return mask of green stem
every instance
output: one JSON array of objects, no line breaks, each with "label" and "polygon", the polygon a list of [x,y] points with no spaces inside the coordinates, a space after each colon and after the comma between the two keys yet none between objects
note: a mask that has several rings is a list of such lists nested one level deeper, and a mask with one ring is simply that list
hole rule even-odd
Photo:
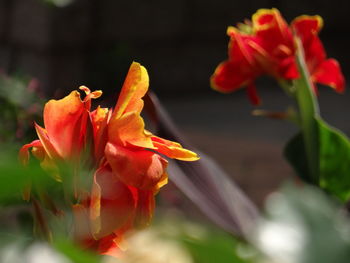
[{"label": "green stem", "polygon": [[34,210],[34,223],[35,229],[34,231],[36,235],[40,238],[42,238],[47,241],[51,242],[52,240],[51,232],[50,231],[46,220],[44,216],[43,212],[39,203],[35,198],[32,198],[32,202]]},{"label": "green stem", "polygon": [[318,133],[318,127],[316,122],[316,118],[319,117],[319,109],[317,100],[315,96],[307,67],[305,62],[302,45],[299,39],[296,39],[297,47],[297,54],[296,58],[300,75],[300,77],[293,82],[296,88],[295,96],[299,109],[301,129],[303,137],[307,159],[307,161],[311,177],[310,179],[315,183],[318,184],[319,175],[319,156]]}]

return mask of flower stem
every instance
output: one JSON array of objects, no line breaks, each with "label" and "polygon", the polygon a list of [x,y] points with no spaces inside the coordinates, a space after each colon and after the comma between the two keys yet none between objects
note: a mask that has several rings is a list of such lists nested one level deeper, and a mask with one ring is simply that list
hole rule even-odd
[{"label": "flower stem", "polygon": [[47,223],[44,216],[43,212],[39,203],[35,198],[32,198],[32,202],[34,210],[34,215],[36,234],[47,241],[51,242],[52,240],[52,236]]},{"label": "flower stem", "polygon": [[318,133],[318,128],[316,120],[319,116],[319,109],[317,100],[314,93],[312,84],[310,80],[310,76],[306,65],[302,47],[300,39],[296,39],[297,51],[296,59],[300,75],[300,77],[294,81],[294,85],[296,88],[296,95],[295,97],[299,108],[300,122],[302,135],[303,137],[306,155],[309,171],[312,182],[318,184],[319,174],[319,156]]}]

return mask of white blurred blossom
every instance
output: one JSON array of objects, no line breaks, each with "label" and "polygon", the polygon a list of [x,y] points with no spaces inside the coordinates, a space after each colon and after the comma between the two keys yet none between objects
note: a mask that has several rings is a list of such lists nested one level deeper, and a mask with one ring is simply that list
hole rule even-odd
[{"label": "white blurred blossom", "polygon": [[127,240],[127,249],[122,259],[118,259],[110,257],[106,257],[103,263],[193,263],[192,259],[190,255],[179,243],[172,239],[164,237],[159,230],[153,228],[149,228],[149,229],[134,233]]},{"label": "white blurred blossom", "polygon": [[6,246],[1,249],[0,254],[0,262],[3,263],[73,263],[63,255],[59,253],[50,247],[46,244],[42,243],[36,243],[23,250],[23,247],[17,244],[11,244]]}]

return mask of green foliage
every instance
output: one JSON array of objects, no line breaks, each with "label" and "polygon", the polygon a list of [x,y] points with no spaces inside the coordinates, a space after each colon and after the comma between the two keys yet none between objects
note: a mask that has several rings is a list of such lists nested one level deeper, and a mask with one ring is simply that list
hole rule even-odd
[{"label": "green foliage", "polygon": [[272,196],[268,201],[266,207],[267,216],[261,223],[258,230],[252,237],[259,248],[275,262],[306,263],[327,263],[331,262],[344,263],[349,262],[350,254],[350,245],[349,232],[350,226],[347,218],[337,203],[329,199],[329,197],[317,189],[312,187],[305,186],[301,188],[297,188],[290,185],[280,192]]},{"label": "green foliage", "polygon": [[19,75],[11,76],[11,77],[4,74],[0,74],[0,112],[2,117],[0,124],[0,143],[23,140],[29,140],[33,138],[35,132],[32,126],[33,121],[40,119],[39,114],[42,110],[43,100],[39,95],[37,91],[38,83],[35,79],[31,80],[25,77]]},{"label": "green foliage", "polygon": [[65,239],[61,239],[57,240],[53,243],[53,246],[56,250],[64,255],[75,263],[99,263],[100,261],[100,257],[93,253],[88,251],[85,251],[77,247],[77,245],[73,243],[66,238]]},{"label": "green foliage", "polygon": [[316,180],[311,176],[306,161],[306,157],[303,137],[300,133],[292,139],[287,145],[285,149],[285,156],[301,177],[306,180],[321,187],[346,202],[350,197],[350,143],[348,138],[340,131],[330,126],[321,119],[316,119],[314,123],[317,123],[317,132],[315,135],[318,139],[319,150],[317,158],[319,159],[318,176]]},{"label": "green foliage", "polygon": [[194,259],[195,262],[206,263],[210,263],[214,262],[221,263],[247,263],[252,261],[248,259],[243,259],[238,253],[238,247],[243,245],[238,242],[231,236],[218,230],[209,232],[203,239],[197,239],[189,237],[184,237],[182,241],[185,246],[189,251]]}]

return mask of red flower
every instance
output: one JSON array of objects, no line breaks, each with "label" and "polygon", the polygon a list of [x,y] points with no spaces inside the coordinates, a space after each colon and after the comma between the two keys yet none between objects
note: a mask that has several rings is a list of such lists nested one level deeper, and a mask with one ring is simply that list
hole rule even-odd
[{"label": "red flower", "polygon": [[252,16],[252,21],[238,26],[239,28],[229,27],[228,34],[230,36],[229,53],[229,59],[218,66],[211,78],[212,87],[217,90],[223,92],[232,92],[244,86],[248,86],[248,92],[251,99],[254,104],[259,103],[259,98],[255,92],[254,81],[257,77],[263,74],[270,75],[277,79],[292,80],[299,77],[299,73],[297,67],[295,58],[296,54],[296,48],[294,38],[298,37],[301,39],[305,55],[306,62],[311,78],[312,82],[328,85],[335,89],[338,92],[342,92],[345,86],[343,74],[336,60],[326,58],[326,54],[322,44],[318,37],[318,33],[322,27],[322,19],[318,16],[300,16],[293,21],[289,27],[277,9],[260,9]]},{"label": "red flower", "polygon": [[51,100],[44,107],[44,119],[45,129],[36,124],[36,128],[39,139],[22,147],[19,154],[24,164],[29,160],[29,148],[32,148],[33,155],[41,161],[42,166],[55,171],[57,180],[61,180],[57,162],[69,162],[79,166],[79,162],[86,153],[85,149],[89,146],[93,147],[91,159],[96,169],[92,179],[92,187],[90,192],[75,186],[79,193],[79,202],[73,205],[73,209],[75,217],[75,236],[80,242],[105,254],[118,254],[123,235],[128,230],[145,227],[150,223],[155,205],[154,196],[167,181],[167,160],[159,154],[172,158],[187,161],[194,161],[198,159],[195,153],[183,148],[180,144],[160,138],[144,129],[144,122],[140,114],[143,107],[143,102],[142,98],[148,90],[148,75],[146,69],[139,64],[134,62],[130,68],[114,110],[100,107],[90,113],[91,99],[100,97],[101,91],[90,92],[89,88],[83,87],[79,88],[87,93],[85,99],[81,100],[77,90],[61,100]]}]

